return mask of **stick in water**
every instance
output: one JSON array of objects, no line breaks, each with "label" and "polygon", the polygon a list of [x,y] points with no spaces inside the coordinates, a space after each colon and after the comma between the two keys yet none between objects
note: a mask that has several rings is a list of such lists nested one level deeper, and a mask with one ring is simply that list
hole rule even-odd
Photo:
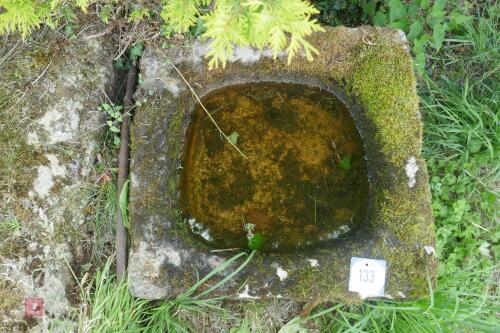
[{"label": "stick in water", "polygon": [[176,66],[172,63],[171,65],[183,80],[186,84],[202,108],[216,127],[220,133],[245,159],[248,159],[248,157],[234,144],[222,130],[218,125],[215,120],[209,112],[202,103],[200,99],[191,86]]}]

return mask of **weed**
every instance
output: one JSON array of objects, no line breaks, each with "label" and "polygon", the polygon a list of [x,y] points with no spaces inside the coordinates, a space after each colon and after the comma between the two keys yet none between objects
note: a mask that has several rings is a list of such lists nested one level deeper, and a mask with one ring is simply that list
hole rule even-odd
[{"label": "weed", "polygon": [[[317,314],[312,316],[316,323],[322,326],[327,331],[348,332],[441,332],[473,331],[494,332],[500,323],[494,314],[498,310],[498,306],[494,305],[497,299],[488,296],[488,287],[482,286],[476,287],[466,291],[451,290],[447,285],[442,285],[437,290],[431,291],[430,298],[409,302],[371,301],[359,306],[352,306],[336,305]],[[482,271],[471,273],[476,279],[489,280],[491,271]],[[458,284],[464,280],[468,280],[470,276],[454,277],[454,284]]]},{"label": "weed", "polygon": [[118,202],[118,195],[114,180],[114,173],[107,167],[100,164],[96,169],[99,178],[94,186],[92,199],[88,207],[89,216],[92,216],[92,220],[87,224],[88,230],[91,236],[89,240],[93,261],[101,265],[109,255],[110,250],[114,241],[114,224],[116,209]]},{"label": "weed", "polygon": [[120,147],[120,127],[122,120],[122,111],[123,107],[121,105],[117,105],[110,103],[103,103],[98,107],[98,111],[104,111],[107,115],[107,119],[106,121],[108,128],[109,135],[111,136],[113,145],[116,147]]},{"label": "weed", "polygon": [[[425,114],[424,131],[424,149],[431,177],[432,205],[436,221],[437,253],[440,258],[439,275],[441,281],[454,281],[454,277],[472,270],[492,269],[500,254],[497,212],[499,172],[499,111],[500,53],[500,39],[497,29],[500,18],[500,4],[477,8],[478,18],[464,24],[462,32],[447,36],[442,52],[434,55],[431,76],[425,79],[425,84],[420,86],[420,93]],[[477,277],[450,287],[462,290],[487,283]]]},{"label": "weed", "polygon": [[[498,181],[498,166],[492,166],[489,170],[478,167],[476,160],[465,163],[459,160],[458,161],[442,159],[438,160],[430,159],[428,165],[431,175],[431,188],[433,196],[432,207],[436,219],[437,247],[437,254],[441,261],[439,273],[441,279],[453,281],[453,275],[460,274],[461,270],[491,268],[496,259],[500,257],[500,247],[498,243],[498,223],[495,219],[496,211],[496,199],[498,195],[495,188],[489,187]],[[476,284],[481,281],[471,280],[466,284],[462,283],[461,287],[466,288]]]},{"label": "weed", "polygon": [[446,151],[447,154],[453,154],[465,156],[466,162],[470,155],[486,151],[491,159],[495,158],[500,143],[498,133],[499,113],[495,111],[495,107],[479,96],[474,96],[474,90],[470,87],[468,78],[464,78],[464,83],[460,85],[445,77],[442,84],[448,89],[441,89],[432,81],[427,82],[430,96],[425,96],[422,100],[423,107],[426,114],[425,134],[427,139],[426,152],[428,156],[438,152]]},{"label": "weed", "polygon": [[[18,220],[14,217],[9,217],[11,218],[7,218],[0,221],[0,235],[4,235],[7,234],[12,233],[21,229],[21,225]],[[1,237],[4,238],[6,237]]]},{"label": "weed", "polygon": [[[223,314],[224,310],[220,306],[221,297],[210,297],[211,293],[229,281],[244,268],[253,257],[254,251],[250,254],[240,253],[225,261],[174,300],[166,301],[151,301],[135,298],[130,294],[127,281],[124,279],[116,284],[111,268],[114,258],[110,258],[101,270],[97,272],[93,281],[84,288],[85,278],[81,282],[83,304],[80,307],[78,313],[72,313],[78,317],[78,331],[82,333],[98,332],[100,333],[113,332],[193,332],[188,323],[179,319],[184,313],[202,313],[206,308]],[[230,267],[243,257],[247,257],[236,269],[228,274],[222,279],[205,289],[205,284]]]},{"label": "weed", "polygon": [[446,47],[438,54],[432,56],[433,63],[431,77],[426,78],[425,84],[421,85],[419,91],[422,98],[423,110],[425,114],[425,152],[427,156],[435,156],[440,154],[465,156],[465,162],[472,155],[477,155],[477,159],[485,159],[487,154],[490,161],[498,160],[498,153],[500,145],[499,119],[500,83],[500,35],[497,28],[500,21],[500,3],[485,9],[481,9],[477,19],[464,25],[464,31],[459,34],[450,35],[445,39]]}]

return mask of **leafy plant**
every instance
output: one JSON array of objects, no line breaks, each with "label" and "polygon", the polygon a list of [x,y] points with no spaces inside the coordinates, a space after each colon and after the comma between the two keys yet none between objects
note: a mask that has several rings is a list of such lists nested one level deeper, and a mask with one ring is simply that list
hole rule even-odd
[{"label": "leafy plant", "polygon": [[118,147],[120,144],[120,125],[122,121],[122,111],[123,107],[121,105],[117,105],[110,103],[102,103],[97,110],[106,112],[108,118],[106,121],[107,127],[108,125],[108,130],[112,137],[113,146]]},{"label": "leafy plant", "polygon": [[500,18],[500,3],[475,7],[477,17],[463,24],[462,29],[448,34],[448,42],[441,50],[430,57],[432,63],[431,76],[424,78],[419,88],[424,113],[424,150],[431,178],[432,205],[436,223],[437,253],[440,259],[439,274],[441,281],[449,283],[450,288],[465,290],[488,283],[475,276],[466,282],[454,283],[455,277],[470,271],[492,269],[500,256],[498,225],[498,183],[500,175],[499,160],[500,134],[498,130],[499,91],[500,39],[497,29]]},{"label": "leafy plant", "polygon": [[131,22],[139,22],[147,18],[151,17],[152,13],[148,8],[142,7],[142,6],[138,4],[134,4],[133,6],[132,4],[132,9],[129,16],[128,17],[128,21]]},{"label": "leafy plant", "polygon": [[358,26],[364,23],[367,23],[366,15],[363,14],[359,0],[317,0],[311,2],[319,9],[320,13],[318,16],[323,23],[333,26],[341,25],[352,26]]},{"label": "leafy plant", "polygon": [[[495,220],[497,196],[494,189],[478,185],[480,178],[485,184],[496,181],[487,177],[495,177],[499,170],[498,166],[492,168],[490,172],[486,173],[478,168],[479,160],[473,159],[467,163],[443,159],[435,160],[431,158],[428,162],[429,169],[432,175],[431,186],[433,197],[432,206],[436,222],[437,244],[437,254],[441,261],[439,272],[441,279],[453,281],[453,275],[460,273],[464,269],[472,268],[477,270],[485,268],[491,268],[494,262],[500,257],[500,253],[498,224]],[[477,283],[477,281],[470,281],[470,283]]]},{"label": "leafy plant", "polygon": [[458,29],[465,23],[472,19],[472,16],[464,15],[461,8],[455,8],[449,11],[446,7],[446,0],[420,0],[405,2],[398,0],[360,1],[364,14],[372,18],[375,25],[386,26],[403,30],[407,35],[408,40],[412,43],[412,49],[415,55],[415,68],[419,74],[423,74],[425,66],[427,46],[432,46],[434,50],[439,51],[443,43],[446,32]]},{"label": "leafy plant", "polygon": [[100,266],[107,260],[111,251],[110,247],[113,243],[115,234],[114,231],[114,224],[118,201],[118,196],[115,179],[116,170],[114,170],[103,161],[99,161],[96,167],[95,171],[99,178],[92,190],[91,200],[86,210],[92,218],[89,222],[85,225],[91,235],[91,239],[90,243],[92,256],[92,262]]},{"label": "leafy plant", "polygon": [[137,43],[130,48],[129,53],[129,57],[131,61],[134,61],[138,59],[142,55],[144,48],[144,44],[142,43]]},{"label": "leafy plant", "polygon": [[248,239],[248,246],[250,250],[259,250],[262,246],[264,242],[264,238],[261,233],[257,233],[253,235]]},{"label": "leafy plant", "polygon": [[[328,332],[367,332],[371,333],[388,332],[495,332],[499,323],[494,314],[499,308],[495,305],[496,299],[488,296],[488,286],[476,285],[465,291],[460,291],[449,288],[446,284],[438,285],[437,290],[430,290],[429,298],[413,301],[402,302],[386,301],[368,301],[361,305],[348,305],[338,304],[328,309],[320,310],[307,318],[295,318],[292,322],[296,325],[312,319]],[[460,284],[460,281],[466,281],[472,276],[477,279],[490,280],[491,271],[482,271],[470,272],[466,275],[452,277],[454,284]]]},{"label": "leafy plant", "polygon": [[[467,14],[471,6],[467,2],[463,5],[457,6],[454,1],[446,0],[414,0],[410,1],[398,0],[346,0],[324,1],[316,1],[318,8],[323,9],[323,18],[327,23],[335,25],[349,23],[356,25],[369,23],[379,26],[389,27],[403,30],[412,46],[412,50],[415,56],[415,68],[420,75],[424,74],[427,55],[429,48],[439,52],[443,44],[446,33],[462,29],[464,25],[472,20],[472,16]],[[339,22],[338,18],[331,15],[339,17],[347,16],[346,20]],[[359,20],[353,20],[351,16],[355,16]]]}]

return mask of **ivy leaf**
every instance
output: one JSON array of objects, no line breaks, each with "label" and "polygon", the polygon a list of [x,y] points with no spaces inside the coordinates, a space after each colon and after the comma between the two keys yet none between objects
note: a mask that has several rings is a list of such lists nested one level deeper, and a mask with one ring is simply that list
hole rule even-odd
[{"label": "ivy leaf", "polygon": [[248,245],[249,249],[254,250],[258,250],[261,248],[264,241],[264,237],[259,233],[257,233],[248,239]]},{"label": "ivy leaf", "polygon": [[239,137],[239,134],[236,132],[232,132],[234,133],[231,133],[228,137],[229,142],[234,145],[236,145]]},{"label": "ivy leaf", "polygon": [[489,250],[490,244],[487,242],[483,242],[479,248],[479,253],[484,256],[489,257],[490,255],[490,248]]},{"label": "ivy leaf", "polygon": [[80,266],[80,270],[82,273],[89,272],[91,267],[92,267],[92,264],[91,263],[88,263],[84,264]]},{"label": "ivy leaf", "polygon": [[379,26],[385,26],[386,24],[387,19],[386,14],[381,11],[378,11],[373,18],[373,21],[374,25]]},{"label": "ivy leaf", "polygon": [[116,147],[120,146],[121,140],[119,136],[115,135],[113,139],[113,143],[115,147],[116,145]]},{"label": "ivy leaf", "polygon": [[194,32],[194,36],[198,36],[206,32],[206,28],[204,24],[203,19],[199,17],[197,20],[197,21]]},{"label": "ivy leaf", "polygon": [[300,317],[297,317],[292,320],[283,326],[278,332],[279,333],[308,333],[309,331],[304,325],[303,327],[302,320],[304,320]]},{"label": "ivy leaf", "polygon": [[418,1],[411,1],[409,2],[411,3],[407,4],[407,8],[408,16],[413,17],[411,18],[417,17],[421,8],[420,3],[419,5]]},{"label": "ivy leaf", "polygon": [[425,48],[430,39],[429,35],[427,34],[423,34],[422,36],[417,39],[414,40],[413,48],[415,53],[421,52],[425,51]]},{"label": "ivy leaf", "polygon": [[440,12],[444,12],[445,4],[446,4],[446,0],[435,0],[434,3],[432,11],[433,13],[436,12],[436,13]]},{"label": "ivy leaf", "polygon": [[394,22],[400,19],[405,17],[406,13],[406,8],[402,3],[400,0],[390,0],[388,5],[390,10],[389,14],[390,18],[390,22]]},{"label": "ivy leaf", "polygon": [[410,26],[410,30],[408,36],[407,36],[410,41],[412,41],[419,37],[423,32],[423,23],[420,21],[414,21]]},{"label": "ivy leaf", "polygon": [[341,159],[340,164],[339,164],[342,169],[346,170],[350,170],[352,167],[351,162],[351,158],[350,156],[346,156]]},{"label": "ivy leaf", "polygon": [[438,23],[440,24],[436,24],[432,27],[433,29],[433,33],[432,40],[434,48],[435,48],[437,52],[441,47],[444,40],[445,33],[447,28],[446,24],[444,24]]}]

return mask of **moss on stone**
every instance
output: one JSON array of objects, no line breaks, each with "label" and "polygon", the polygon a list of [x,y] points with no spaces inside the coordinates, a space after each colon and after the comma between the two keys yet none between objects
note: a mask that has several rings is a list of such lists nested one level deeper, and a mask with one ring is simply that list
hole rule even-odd
[{"label": "moss on stone", "polygon": [[7,318],[9,311],[22,307],[22,294],[20,286],[11,281],[6,279],[0,275],[0,322]]},{"label": "moss on stone", "polygon": [[373,121],[377,127],[377,132],[376,136],[380,141],[383,151],[390,161],[399,167],[403,166],[410,154],[419,154],[421,143],[421,125],[419,119],[414,119],[418,112],[418,101],[415,91],[415,80],[413,74],[411,60],[406,51],[400,47],[393,47],[385,41],[381,41],[376,46],[364,47],[357,60],[357,64],[349,78],[348,84],[365,109],[367,114]]}]

